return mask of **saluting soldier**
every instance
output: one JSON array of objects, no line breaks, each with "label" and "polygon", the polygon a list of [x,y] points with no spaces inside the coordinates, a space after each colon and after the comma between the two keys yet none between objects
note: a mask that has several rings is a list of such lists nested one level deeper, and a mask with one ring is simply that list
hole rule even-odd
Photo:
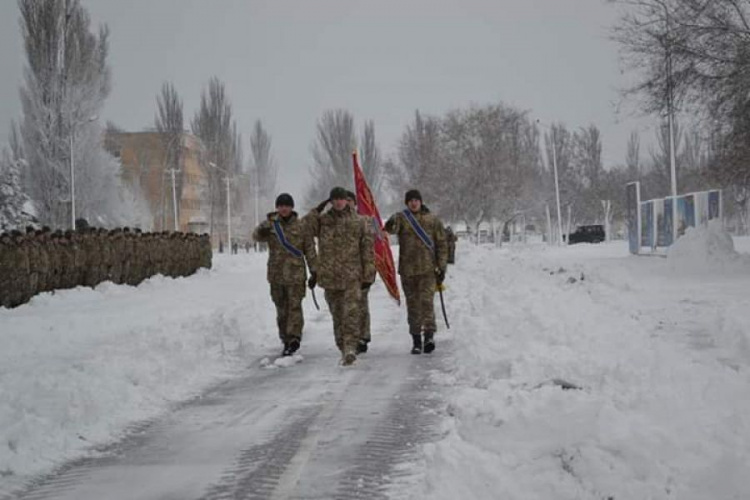
[{"label": "saluting soldier", "polygon": [[309,229],[294,210],[294,199],[287,193],[282,193],[276,199],[276,211],[268,214],[266,219],[255,230],[253,234],[254,240],[268,243],[270,249],[267,267],[267,279],[270,285],[271,297],[276,307],[278,332],[283,346],[282,355],[287,356],[292,354],[300,348],[304,319],[301,303],[306,294],[306,261],[312,276],[316,274],[317,256],[314,242]]},{"label": "saluting soldier", "polygon": [[447,244],[442,222],[428,210],[422,202],[421,192],[413,188],[405,194],[406,209],[390,217],[385,225],[386,231],[399,237],[399,271],[407,305],[409,332],[413,341],[412,354],[431,353],[435,348],[434,336],[437,329],[434,311],[434,297],[437,285],[441,285],[444,279],[447,265]]},{"label": "saluting soldier", "polygon": [[[365,227],[362,221],[347,203],[347,190],[341,187],[336,187],[331,190],[329,198],[308,214],[305,218],[311,228],[313,235],[318,238],[319,252],[318,274],[313,274],[308,284],[312,288],[317,284],[325,290],[325,297],[332,315],[336,345],[341,351],[343,365],[351,365],[356,361],[360,327],[360,301],[363,288],[368,290],[375,278],[374,253],[374,242],[372,234]],[[328,202],[333,206],[330,211],[322,212]]]}]

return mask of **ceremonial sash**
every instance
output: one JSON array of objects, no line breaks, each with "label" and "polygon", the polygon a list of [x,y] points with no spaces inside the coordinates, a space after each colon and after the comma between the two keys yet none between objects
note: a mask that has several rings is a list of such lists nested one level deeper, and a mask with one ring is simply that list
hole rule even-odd
[{"label": "ceremonial sash", "polygon": [[419,238],[425,245],[430,251],[430,252],[434,254],[435,250],[434,244],[430,237],[424,230],[409,209],[404,209],[403,213],[408,222]]},{"label": "ceremonial sash", "polygon": [[303,253],[289,242],[286,238],[284,232],[278,219],[273,222],[276,236],[279,242],[286,251],[298,258],[303,258]]}]

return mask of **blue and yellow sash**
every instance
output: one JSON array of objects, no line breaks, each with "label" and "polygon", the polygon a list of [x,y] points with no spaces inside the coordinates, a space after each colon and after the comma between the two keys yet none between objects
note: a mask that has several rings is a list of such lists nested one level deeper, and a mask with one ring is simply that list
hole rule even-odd
[{"label": "blue and yellow sash", "polygon": [[409,209],[404,209],[403,213],[408,222],[419,238],[427,247],[430,251],[430,252],[434,254],[435,250],[434,244],[430,237],[424,230]]},{"label": "blue and yellow sash", "polygon": [[298,258],[303,258],[303,253],[289,242],[286,238],[284,232],[278,219],[273,222],[276,236],[279,242],[286,251]]}]

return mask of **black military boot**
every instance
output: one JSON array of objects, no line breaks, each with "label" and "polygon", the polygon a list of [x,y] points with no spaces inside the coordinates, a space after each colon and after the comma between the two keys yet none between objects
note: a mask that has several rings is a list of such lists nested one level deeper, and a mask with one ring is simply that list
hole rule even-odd
[{"label": "black military boot", "polygon": [[285,356],[289,356],[293,353],[292,352],[290,349],[289,343],[285,343],[284,346],[284,348],[282,352],[282,356],[287,357]]},{"label": "black military boot", "polygon": [[289,351],[290,355],[296,352],[300,347],[300,341],[297,339],[293,339],[288,343],[287,347]]},{"label": "black military boot", "polygon": [[423,349],[424,353],[432,353],[435,349],[434,332],[424,332],[424,342]]},{"label": "black military boot", "polygon": [[418,355],[422,353],[422,339],[420,334],[412,334],[413,344],[413,346],[411,350],[411,354],[413,354]]},{"label": "black military boot", "polygon": [[360,340],[357,345],[356,355],[357,353],[357,355],[368,352],[368,342],[364,340]]}]

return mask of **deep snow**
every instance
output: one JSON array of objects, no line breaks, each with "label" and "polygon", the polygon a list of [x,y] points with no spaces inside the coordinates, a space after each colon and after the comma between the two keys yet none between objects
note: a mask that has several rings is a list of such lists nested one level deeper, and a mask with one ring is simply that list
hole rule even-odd
[{"label": "deep snow", "polygon": [[[716,266],[713,260],[687,258],[691,265],[675,265],[681,258],[629,257],[625,243],[565,247],[475,247],[459,241],[457,265],[450,268],[446,296],[452,329],[439,331],[438,350],[449,340],[453,349],[448,367],[432,374],[446,403],[440,414],[443,438],[424,447],[423,458],[410,465],[411,471],[428,479],[400,488],[399,498],[618,499],[638,498],[721,499],[742,498],[750,488],[750,326],[750,268],[745,255],[734,258],[731,265]],[[14,310],[0,309],[0,494],[36,474],[125,432],[130,424],[164,414],[175,403],[199,393],[209,385],[244,373],[249,368],[306,370],[304,355],[277,363],[268,356],[278,350],[274,313],[265,282],[265,254],[216,257],[214,269],[186,279],[152,278],[137,288],[111,285],[45,294]],[[307,298],[305,308],[309,341],[331,343],[327,312],[315,312]],[[384,300],[372,310],[373,323],[405,324],[405,311]],[[735,250],[750,253],[750,239],[735,239]],[[686,255],[696,256],[705,239],[698,238]],[[367,361],[377,364],[376,352]]]}]

